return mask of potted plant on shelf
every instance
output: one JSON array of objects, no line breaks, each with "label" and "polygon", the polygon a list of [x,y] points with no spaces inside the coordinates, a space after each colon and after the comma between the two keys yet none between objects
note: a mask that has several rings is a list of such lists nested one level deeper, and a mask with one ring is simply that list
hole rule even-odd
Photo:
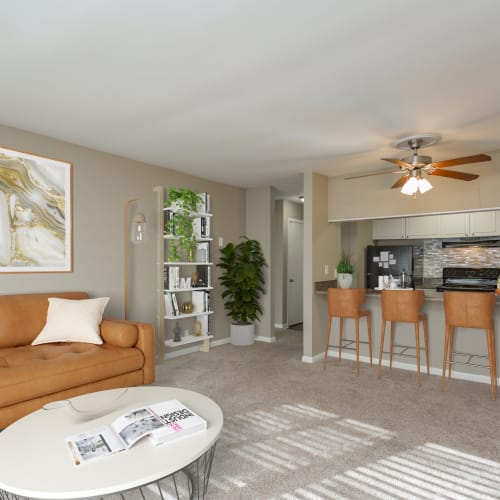
[{"label": "potted plant on shelf", "polygon": [[183,251],[186,261],[192,261],[196,252],[198,245],[198,236],[195,230],[195,220],[197,215],[199,204],[204,201],[201,195],[188,188],[177,188],[173,187],[168,189],[167,199],[164,205],[171,210],[170,216],[167,216],[165,227],[166,234],[174,237],[171,241],[168,248],[168,261],[181,261],[181,251]]},{"label": "potted plant on shelf", "polygon": [[355,268],[353,264],[351,263],[350,258],[345,252],[343,252],[340,259],[339,263],[337,265],[337,281],[338,287],[343,288],[352,288],[353,275]]},{"label": "potted plant on shelf", "polygon": [[255,240],[244,237],[238,244],[229,243],[221,249],[221,257],[217,265],[222,271],[220,282],[223,288],[222,296],[227,314],[232,318],[231,329],[231,343],[235,345],[249,345],[254,342],[255,332],[255,322],[262,314],[262,309],[260,305],[260,298],[264,291],[264,268],[267,264],[259,242]]}]

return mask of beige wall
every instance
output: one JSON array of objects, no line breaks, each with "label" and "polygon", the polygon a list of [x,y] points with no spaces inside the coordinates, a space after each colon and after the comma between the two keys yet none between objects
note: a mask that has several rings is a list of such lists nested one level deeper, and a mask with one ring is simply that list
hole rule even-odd
[{"label": "beige wall", "polygon": [[[341,251],[341,228],[339,223],[328,223],[328,178],[322,175],[314,173],[305,173],[304,178],[304,301],[303,359],[310,362],[324,351],[324,343],[327,313],[325,301],[321,297],[314,293],[314,282],[333,278],[334,269],[339,259]],[[329,264],[329,274],[325,275],[324,268],[325,264]]]},{"label": "beige wall", "polygon": [[356,219],[369,219],[385,217],[448,212],[495,208],[500,207],[500,152],[491,155],[492,161],[484,163],[478,163],[453,169],[480,174],[479,178],[473,181],[467,182],[439,177],[429,176],[429,180],[433,185],[433,189],[423,195],[419,194],[415,197],[402,195],[398,189],[389,188],[399,177],[395,174],[372,176],[358,179],[346,180],[342,177],[333,177],[329,179],[329,198],[328,219],[332,221]]},{"label": "beige wall", "polygon": [[[47,291],[86,290],[93,296],[111,296],[106,312],[107,317],[123,317],[124,291],[124,206],[127,198],[140,198],[140,203],[134,208],[145,213],[150,231],[150,239],[145,245],[130,246],[130,256],[132,276],[131,312],[130,318],[155,323],[156,263],[156,198],[152,188],[159,186],[189,187],[199,192],[210,192],[212,199],[213,222],[212,233],[214,237],[213,250],[214,261],[218,258],[217,237],[222,236],[225,241],[235,241],[244,233],[245,211],[243,190],[193,177],[174,171],[99,152],[42,136],[6,127],[0,126],[0,146],[71,162],[73,171],[73,273],[17,274],[0,274],[0,293],[26,293]],[[229,321],[225,315],[220,297],[217,267],[215,271],[213,300],[214,314],[213,330],[216,338],[225,338],[229,336]],[[173,325],[167,325],[168,334]]]},{"label": "beige wall", "polygon": [[273,189],[269,187],[249,189],[246,190],[246,234],[249,238],[259,240],[268,266],[264,271],[266,284],[265,285],[266,292],[261,299],[261,305],[263,312],[261,320],[256,323],[256,336],[260,337],[267,340],[271,340],[274,336],[274,313],[272,303],[272,271],[274,263],[272,261],[272,237],[274,230],[274,198],[275,194]]}]

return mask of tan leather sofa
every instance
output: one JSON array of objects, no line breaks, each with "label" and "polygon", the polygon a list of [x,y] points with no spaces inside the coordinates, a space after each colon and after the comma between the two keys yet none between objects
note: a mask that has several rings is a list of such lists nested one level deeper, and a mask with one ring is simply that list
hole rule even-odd
[{"label": "tan leather sofa", "polygon": [[103,320],[100,327],[100,333],[103,340],[103,345],[73,342],[65,342],[35,345],[30,345],[46,323],[49,296],[67,299],[85,299],[89,296],[83,292],[62,293],[14,295],[0,295],[0,430],[26,414],[41,408],[46,403],[100,390],[153,383],[155,371],[154,327],[150,324],[119,320]]}]

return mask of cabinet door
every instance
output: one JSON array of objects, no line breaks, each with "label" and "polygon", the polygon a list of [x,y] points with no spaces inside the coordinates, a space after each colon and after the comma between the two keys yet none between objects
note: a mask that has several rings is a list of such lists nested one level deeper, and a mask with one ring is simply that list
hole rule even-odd
[{"label": "cabinet door", "polygon": [[442,238],[457,237],[463,237],[469,235],[469,213],[457,213],[455,214],[445,214],[441,216],[442,232]]},{"label": "cabinet door", "polygon": [[496,234],[496,211],[487,211],[483,212],[474,212],[470,213],[470,236],[487,236]]},{"label": "cabinet door", "polygon": [[393,218],[391,219],[377,219],[373,221],[373,240],[382,239],[401,239],[405,238],[405,218]]},{"label": "cabinet door", "polygon": [[406,218],[406,238],[410,239],[437,238],[441,237],[441,220],[440,216],[431,216],[424,216],[410,217]]}]

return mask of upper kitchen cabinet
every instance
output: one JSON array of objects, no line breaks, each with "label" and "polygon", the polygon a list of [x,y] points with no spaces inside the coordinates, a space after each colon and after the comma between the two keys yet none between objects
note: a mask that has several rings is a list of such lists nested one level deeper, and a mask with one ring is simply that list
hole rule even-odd
[{"label": "upper kitchen cabinet", "polygon": [[405,226],[405,218],[377,219],[373,221],[373,240],[382,239],[404,239],[406,235]]},{"label": "upper kitchen cabinet", "polygon": [[441,218],[438,216],[426,216],[406,217],[406,239],[424,239],[439,238],[441,234]]},{"label": "upper kitchen cabinet", "polygon": [[498,217],[497,211],[486,211],[482,212],[478,212],[451,214],[445,214],[441,216],[442,222],[442,237],[445,238],[451,237],[488,236],[499,234],[496,221]]}]

